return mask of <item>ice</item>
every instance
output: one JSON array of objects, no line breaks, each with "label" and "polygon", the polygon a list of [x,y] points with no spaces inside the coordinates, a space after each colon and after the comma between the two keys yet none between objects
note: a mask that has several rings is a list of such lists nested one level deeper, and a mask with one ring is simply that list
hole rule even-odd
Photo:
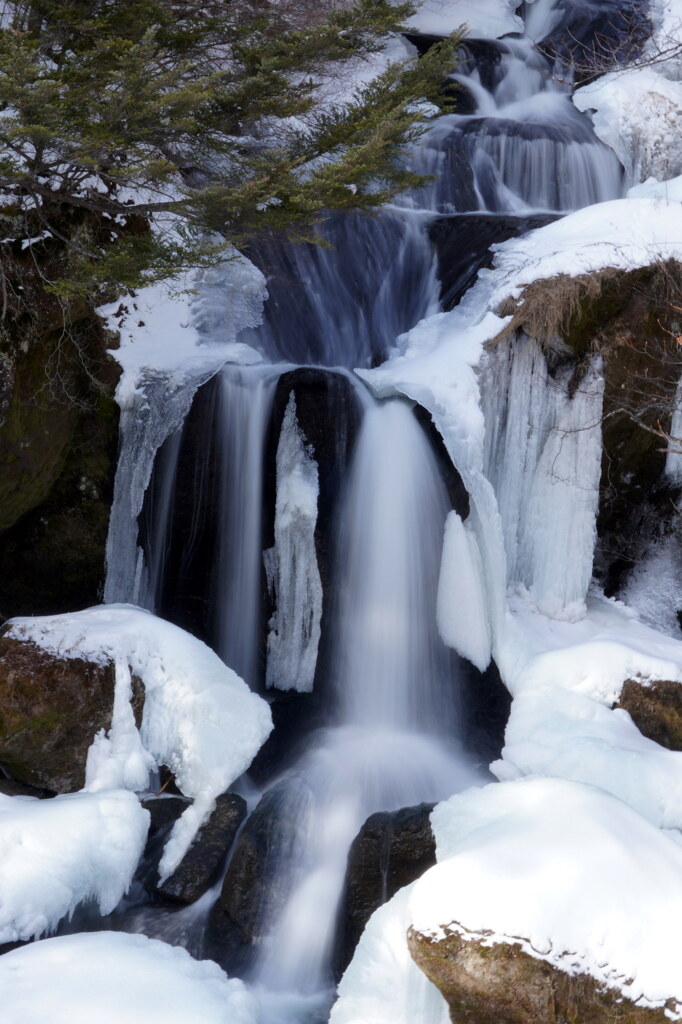
[{"label": "ice", "polygon": [[470,0],[424,0],[418,10],[407,21],[408,28],[416,32],[431,35],[447,35],[465,24],[468,35],[479,38],[497,38],[506,34],[523,31],[523,22],[514,12],[518,5],[515,0],[479,0],[475,3]]},{"label": "ice", "polygon": [[539,343],[526,338],[501,341],[490,355],[485,381],[484,404],[487,414],[487,475],[495,488],[504,530],[509,584],[524,586],[541,611],[555,617],[577,618],[585,614],[584,602],[592,572],[601,467],[601,426],[603,382],[598,359],[588,368],[573,394],[571,390],[573,367],[551,373]]},{"label": "ice", "polygon": [[[44,800],[0,795],[0,943],[33,939],[53,929],[83,901],[94,901],[103,915],[111,912],[128,889],[146,841],[149,816],[133,793],[123,790],[104,792],[67,794]],[[6,986],[3,982],[3,1016],[7,1022]]]},{"label": "ice", "polygon": [[[670,433],[671,437],[666,462],[665,473],[672,483],[678,485],[682,484],[682,376],[676,390],[673,413],[671,418]],[[681,181],[681,197],[682,202],[682,179]]]},{"label": "ice", "polygon": [[317,464],[298,424],[295,397],[291,391],[283,420],[277,452],[275,532],[275,547],[263,553],[268,583],[275,607],[267,643],[266,686],[285,690],[312,691],[317,659],[322,611],[322,587],[317,562],[315,542],[319,488]]},{"label": "ice", "polygon": [[3,995],[3,1024],[37,1024],[49,1020],[51,1024],[186,1024],[191,1021],[203,1024],[258,1024],[257,1002],[238,979],[229,979],[214,962],[195,960],[184,950],[144,936],[110,932],[71,935],[48,939],[0,956],[0,985]]},{"label": "ice", "polygon": [[455,649],[461,656],[467,658],[482,672],[487,668],[491,655],[491,644],[485,604],[485,587],[480,553],[475,536],[454,510],[447,516],[437,600],[437,619],[440,635],[444,642]]},{"label": "ice", "polygon": [[623,803],[596,787],[555,779],[534,779],[519,782],[497,783],[457,795],[435,808],[431,818],[437,846],[437,864],[416,881],[410,898],[411,922],[416,931],[439,938],[450,928],[488,945],[494,942],[518,943],[525,952],[572,974],[584,972],[644,1006],[661,1006],[671,997],[678,1007],[668,1013],[673,1020],[682,1017],[682,977],[679,970],[680,916],[682,909],[682,847]]},{"label": "ice", "polygon": [[652,176],[662,180],[679,175],[682,171],[682,83],[670,80],[655,67],[643,67],[625,72],[621,70],[606,75],[577,91],[573,98],[577,109],[591,113],[595,132],[599,138],[613,149],[625,169],[627,183],[634,186]]},{"label": "ice", "polygon": [[678,0],[653,0],[648,11],[655,29],[642,54],[630,66],[608,73],[576,91],[574,101],[577,108],[590,113],[597,136],[614,150],[623,164],[629,184],[634,185],[652,175],[661,180],[673,177],[682,171],[682,157],[680,100],[682,96],[682,9]]},{"label": "ice", "polygon": [[[115,714],[109,734],[96,737],[88,759],[88,790],[97,793],[113,783],[139,789],[145,787],[143,760],[147,751],[156,764],[169,766],[181,791],[195,801],[176,823],[164,851],[159,873],[164,877],[174,871],[199,828],[213,809],[215,798],[222,793],[245,771],[272,728],[269,706],[256,694],[203,643],[175,626],[131,605],[104,605],[73,614],[11,619],[8,635],[28,640],[60,658],[82,658],[102,664],[114,661],[117,671]],[[140,678],[145,686],[145,705],[138,738],[131,710],[126,711],[123,693],[129,693],[129,672]]]},{"label": "ice", "polygon": [[671,532],[655,540],[640,554],[625,584],[620,590],[620,598],[636,610],[641,620],[657,630],[679,639],[681,627],[679,613],[682,609],[682,537],[680,533],[680,518],[677,514],[673,520]]},{"label": "ice", "polygon": [[360,939],[353,958],[338,987],[338,996],[329,1019],[329,1024],[448,1024],[450,1020],[447,1004],[439,992],[412,960],[407,944],[406,935],[411,922],[410,902],[415,883],[401,889],[372,915]]},{"label": "ice", "polygon": [[162,443],[182,425],[197,389],[228,361],[243,364],[258,362],[261,355],[236,339],[241,331],[260,324],[266,291],[263,275],[244,257],[236,256],[218,267],[142,289],[135,297],[115,302],[99,309],[109,330],[119,333],[120,347],[110,352],[123,368],[115,396],[121,409],[120,446],[107,546],[107,577],[104,594],[106,602],[137,602],[140,597],[143,555],[137,544],[137,520],[151,476],[154,458]]}]

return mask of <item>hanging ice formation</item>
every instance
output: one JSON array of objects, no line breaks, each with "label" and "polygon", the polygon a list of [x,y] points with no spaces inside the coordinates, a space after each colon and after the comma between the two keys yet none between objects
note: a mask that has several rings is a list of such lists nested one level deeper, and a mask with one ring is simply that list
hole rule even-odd
[{"label": "hanging ice formation", "polygon": [[[484,672],[494,651],[506,584],[525,590],[544,613],[565,618],[580,616],[590,576],[599,473],[602,385],[598,362],[591,363],[575,390],[569,369],[549,363],[536,341],[501,341],[490,354],[479,383],[468,365],[468,394],[481,387],[486,447],[450,428],[455,421],[436,390],[406,379],[382,391],[380,369],[399,336],[439,310],[443,298],[452,305],[488,260],[489,244],[568,211],[620,195],[621,166],[570,103],[569,87],[527,37],[468,41],[456,77],[463,87],[460,112],[439,118],[410,157],[415,169],[438,175],[432,186],[402,198],[379,218],[331,218],[322,230],[334,248],[299,246],[261,252],[256,260],[268,273],[263,322],[256,315],[239,322],[239,340],[259,352],[263,361],[255,366],[229,365],[202,388],[198,377],[178,389],[169,401],[164,382],[147,383],[145,404],[130,406],[112,523],[107,599],[137,600],[209,640],[222,658],[254,687],[280,701],[315,700],[315,718],[302,703],[282,705],[301,718],[298,749],[289,749],[266,784],[264,799],[290,830],[281,839],[274,825],[266,885],[279,895],[255,923],[249,976],[271,997],[272,1020],[299,1021],[329,986],[335,920],[343,885],[347,848],[369,813],[443,798],[477,778],[471,755],[463,751],[461,676],[464,670],[453,650]],[[539,0],[528,7],[536,39],[562,25],[562,6]],[[425,429],[417,402],[431,414],[441,438]],[[140,514],[140,538],[131,535],[130,522]]]}]

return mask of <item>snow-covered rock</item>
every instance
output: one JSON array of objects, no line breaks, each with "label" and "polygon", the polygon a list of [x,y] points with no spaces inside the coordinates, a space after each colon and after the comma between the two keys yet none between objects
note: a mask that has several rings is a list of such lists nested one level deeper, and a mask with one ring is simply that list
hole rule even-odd
[{"label": "snow-covered rock", "polygon": [[[145,843],[150,816],[133,794],[123,789],[108,792],[66,794],[47,800],[0,795],[0,943],[36,938],[53,929],[83,901],[94,901],[103,915],[111,912],[128,889]],[[41,1018],[4,1018],[21,1024]],[[3,1015],[7,1010],[4,982],[0,982],[3,993]]]},{"label": "snow-covered rock", "polygon": [[[145,790],[154,764],[169,766],[181,791],[194,801],[173,828],[159,869],[163,877],[173,871],[215,805],[215,801],[247,768],[272,728],[270,709],[209,647],[179,628],[134,606],[104,605],[75,614],[12,619],[7,636],[27,640],[61,659],[82,658],[102,665],[113,663],[117,671],[111,730],[98,733],[89,752],[86,773],[86,789],[93,793],[118,788]],[[130,700],[132,675],[143,681],[145,696],[141,727],[137,728]]]},{"label": "snow-covered rock", "polygon": [[[596,788],[556,779],[535,779],[468,790],[435,807],[432,818],[439,862],[415,883],[409,900],[413,945],[421,946],[420,963],[452,934],[489,952],[500,945],[515,946],[530,959],[540,961],[573,978],[586,976],[598,984],[586,993],[591,1000],[598,988],[612,989],[611,1013],[621,998],[643,1009],[667,1009],[669,1019],[682,1019],[682,977],[679,970],[679,946],[682,935],[682,849],[678,841],[658,830],[624,803]],[[459,999],[466,998],[469,982],[458,974],[458,951],[451,950],[454,960],[442,967],[449,979],[448,998],[454,1016]],[[534,1021],[556,1020],[550,1009]],[[606,1021],[608,1006],[590,1020]],[[533,1020],[522,1014],[513,1020]],[[632,1009],[624,1002],[624,1014]]]},{"label": "snow-covered rock", "polygon": [[48,1020],[53,1024],[187,1024],[256,1024],[258,1017],[256,1000],[239,980],[229,979],[214,962],[195,960],[184,950],[144,936],[110,932],[73,935],[49,939],[11,952],[0,957],[0,989],[2,993],[2,1015],[4,1024],[40,1024]]}]

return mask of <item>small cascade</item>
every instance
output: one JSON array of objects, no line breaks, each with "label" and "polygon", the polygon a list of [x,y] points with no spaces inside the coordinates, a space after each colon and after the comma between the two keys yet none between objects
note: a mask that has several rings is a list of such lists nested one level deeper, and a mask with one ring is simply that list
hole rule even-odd
[{"label": "small cascade", "polygon": [[613,152],[595,138],[589,121],[575,109],[570,98],[570,82],[560,77],[526,39],[507,39],[494,43],[464,43],[462,69],[453,77],[467,93],[472,112],[442,117],[428,135],[417,159],[421,170],[439,175],[430,190],[419,197],[420,202],[443,214],[483,211],[516,214],[541,211],[566,212],[620,196],[622,189],[622,169]]}]

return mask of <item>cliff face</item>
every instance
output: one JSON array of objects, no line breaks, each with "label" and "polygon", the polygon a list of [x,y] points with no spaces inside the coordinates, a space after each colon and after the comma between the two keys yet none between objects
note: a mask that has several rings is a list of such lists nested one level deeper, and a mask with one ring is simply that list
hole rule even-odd
[{"label": "cliff face", "polygon": [[65,305],[41,286],[38,274],[16,260],[13,288],[25,297],[3,322],[0,337],[0,589],[1,616],[71,610],[97,602],[103,580],[104,551],[117,449],[118,410],[112,397],[119,370],[105,351],[112,343],[92,309]]}]

